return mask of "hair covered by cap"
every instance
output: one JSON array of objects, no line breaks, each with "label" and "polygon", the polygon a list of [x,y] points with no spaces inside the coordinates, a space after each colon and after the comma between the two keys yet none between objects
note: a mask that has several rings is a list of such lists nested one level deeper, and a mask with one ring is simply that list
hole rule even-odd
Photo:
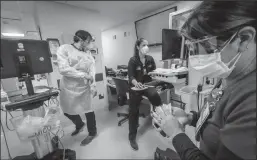
[{"label": "hair covered by cap", "polygon": [[231,34],[235,33],[234,29],[247,23],[248,25],[254,27],[256,30],[257,1],[204,1],[196,8],[190,16],[187,21],[182,28],[182,32],[194,39],[198,39],[207,36],[218,36],[225,32]]}]

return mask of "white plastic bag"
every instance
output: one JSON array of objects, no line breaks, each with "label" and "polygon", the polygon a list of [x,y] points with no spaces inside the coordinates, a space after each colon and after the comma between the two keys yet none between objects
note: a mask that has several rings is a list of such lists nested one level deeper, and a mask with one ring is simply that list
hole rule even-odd
[{"label": "white plastic bag", "polygon": [[60,122],[59,117],[61,113],[60,107],[47,107],[46,109],[46,113],[44,119],[44,126],[51,126],[51,128],[55,128],[60,126]]},{"label": "white plastic bag", "polygon": [[20,124],[16,127],[16,131],[17,131],[21,140],[25,140],[35,137],[35,135],[39,130],[43,128],[44,124],[44,118],[40,117],[26,116],[21,123],[22,124]]},{"label": "white plastic bag", "polygon": [[26,141],[30,139],[32,139],[38,136],[46,133],[52,130],[54,130],[60,127],[60,122],[59,117],[61,113],[61,111],[59,107],[47,107],[46,109],[46,113],[44,117],[34,117],[29,115],[24,118],[25,117],[22,117],[18,119],[12,121],[15,126],[16,130],[21,141]]}]

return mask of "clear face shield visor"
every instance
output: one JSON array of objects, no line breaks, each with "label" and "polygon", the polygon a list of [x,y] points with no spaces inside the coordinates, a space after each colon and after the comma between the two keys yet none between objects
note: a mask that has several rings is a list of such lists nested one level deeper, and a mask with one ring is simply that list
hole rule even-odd
[{"label": "clear face shield visor", "polygon": [[202,39],[193,40],[189,38],[185,34],[181,34],[185,37],[186,53],[190,56],[199,55],[206,55],[210,54],[219,53],[227,46],[237,34],[237,32],[231,36],[228,40],[224,41],[225,40],[220,40],[218,36],[206,37],[200,38]]}]

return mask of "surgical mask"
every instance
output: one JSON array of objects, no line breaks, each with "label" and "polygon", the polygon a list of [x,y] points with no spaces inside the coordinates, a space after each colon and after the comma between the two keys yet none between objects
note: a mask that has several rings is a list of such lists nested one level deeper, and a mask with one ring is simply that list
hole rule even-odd
[{"label": "surgical mask", "polygon": [[88,48],[89,50],[94,48],[94,46],[93,42],[91,42],[86,46],[87,50]]},{"label": "surgical mask", "polygon": [[150,51],[149,50],[148,46],[145,46],[141,48],[141,53],[145,55],[146,54]]},{"label": "surgical mask", "polygon": [[84,40],[79,37],[75,35],[75,36],[79,38],[81,42],[81,47],[83,51],[86,51],[94,48],[94,44],[93,44],[95,40],[96,39],[93,39],[90,41],[89,42]]},{"label": "surgical mask", "polygon": [[231,74],[234,69],[236,64],[241,56],[241,55],[240,51],[230,62],[226,63],[222,62],[221,58],[221,54],[222,52],[235,36],[237,34],[234,34],[226,44],[220,51],[214,51],[214,53],[201,55],[189,55],[189,62],[192,68],[199,72],[204,76],[211,78],[226,78]]}]

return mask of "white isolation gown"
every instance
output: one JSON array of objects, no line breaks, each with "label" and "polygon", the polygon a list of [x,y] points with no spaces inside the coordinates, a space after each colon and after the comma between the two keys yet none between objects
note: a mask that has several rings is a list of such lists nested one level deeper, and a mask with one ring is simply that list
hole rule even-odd
[{"label": "white isolation gown", "polygon": [[[91,87],[95,86],[95,61],[90,52],[86,52],[80,51],[73,46],[68,44],[60,46],[57,52],[57,59],[58,63],[59,71],[62,76],[60,83],[60,104],[62,108],[63,112],[72,115],[79,115],[93,111],[92,104]],[[80,77],[85,73],[90,75],[94,77],[94,82],[91,84],[86,80]]]}]

